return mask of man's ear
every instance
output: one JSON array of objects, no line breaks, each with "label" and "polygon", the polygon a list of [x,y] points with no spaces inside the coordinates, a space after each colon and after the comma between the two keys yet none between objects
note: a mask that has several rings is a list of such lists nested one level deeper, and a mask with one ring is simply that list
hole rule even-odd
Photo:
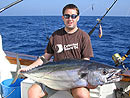
[{"label": "man's ear", "polygon": [[77,18],[77,21],[79,21],[80,17],[79,15]]},{"label": "man's ear", "polygon": [[63,21],[64,20],[64,16],[62,16]]}]

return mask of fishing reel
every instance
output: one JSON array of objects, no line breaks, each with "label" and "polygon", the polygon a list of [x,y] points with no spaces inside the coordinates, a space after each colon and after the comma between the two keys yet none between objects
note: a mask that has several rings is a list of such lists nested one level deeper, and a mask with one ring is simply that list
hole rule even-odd
[{"label": "fishing reel", "polygon": [[117,53],[116,52],[113,56],[112,54],[112,59],[113,59],[116,65],[115,64],[116,67],[122,65],[125,70],[127,70],[128,69],[123,62],[128,56],[130,53],[130,49],[129,49],[126,54],[122,57]]}]

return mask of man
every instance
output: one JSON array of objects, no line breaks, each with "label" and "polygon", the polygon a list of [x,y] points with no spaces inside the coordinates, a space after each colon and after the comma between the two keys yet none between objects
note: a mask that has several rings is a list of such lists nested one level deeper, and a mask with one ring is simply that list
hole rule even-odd
[{"label": "man", "polygon": [[[43,64],[44,60],[44,59],[49,60],[50,60],[51,57],[54,56],[54,61],[59,61],[63,59],[69,58],[82,59],[89,60],[91,56],[92,57],[93,57],[93,53],[90,39],[88,34],[83,31],[77,27],[77,23],[79,20],[79,11],[77,7],[73,4],[67,4],[63,9],[62,15],[63,14],[62,18],[64,22],[65,26],[65,27],[58,30],[54,32],[50,38],[49,42],[45,51],[45,54],[42,56],[32,64],[28,67],[24,69],[19,70],[27,70],[29,69],[37,66]],[[56,91],[57,90],[53,90],[43,85],[36,83],[38,84],[34,84],[29,90],[28,93],[28,97],[31,98],[39,98],[47,95],[48,94],[49,96],[55,93]],[[70,90],[71,93],[74,98],[89,98],[90,96],[89,92],[87,88],[87,87],[77,87],[79,88],[74,88]],[[88,84],[88,88],[96,88],[94,87]]]}]

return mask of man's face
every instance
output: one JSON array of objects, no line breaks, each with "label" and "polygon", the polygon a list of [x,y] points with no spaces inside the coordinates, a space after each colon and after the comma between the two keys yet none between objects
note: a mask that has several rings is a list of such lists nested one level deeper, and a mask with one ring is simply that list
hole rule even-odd
[{"label": "man's face", "polygon": [[66,9],[64,15],[63,14],[62,18],[67,29],[75,29],[73,28],[77,27],[77,23],[79,19],[79,15],[78,17],[77,12],[75,9]]}]

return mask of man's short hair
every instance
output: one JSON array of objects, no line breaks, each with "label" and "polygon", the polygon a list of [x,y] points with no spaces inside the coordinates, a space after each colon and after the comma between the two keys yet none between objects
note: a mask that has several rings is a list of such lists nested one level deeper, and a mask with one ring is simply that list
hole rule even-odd
[{"label": "man's short hair", "polygon": [[63,8],[62,13],[64,15],[66,9],[76,9],[77,13],[78,16],[79,14],[79,10],[77,6],[73,4],[69,4],[67,5]]}]

